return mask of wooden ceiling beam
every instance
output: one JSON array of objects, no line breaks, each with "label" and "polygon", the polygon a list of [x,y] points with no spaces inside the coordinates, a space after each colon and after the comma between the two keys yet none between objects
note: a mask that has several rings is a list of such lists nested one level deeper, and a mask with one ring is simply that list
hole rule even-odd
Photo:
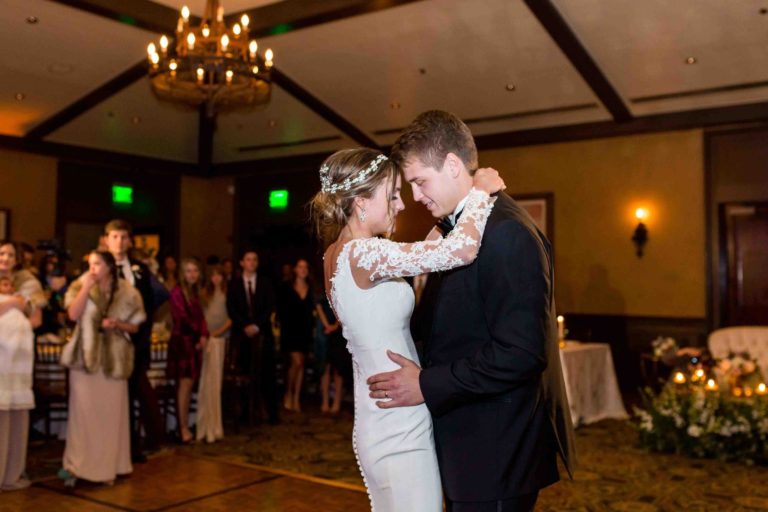
[{"label": "wooden ceiling beam", "polygon": [[[153,32],[171,35],[175,32],[177,22],[180,16],[179,10],[148,0],[52,0],[52,1],[120,22],[132,26]],[[192,22],[198,22],[201,18],[191,15]]]},{"label": "wooden ceiling beam", "polygon": [[51,142],[6,135],[0,135],[0,148],[53,157],[68,161],[89,163],[113,167],[141,169],[178,174],[201,176],[201,170],[197,164],[176,161],[116,152],[60,143]]},{"label": "wooden ceiling beam", "polygon": [[524,0],[528,7],[594,93],[610,113],[616,122],[625,122],[631,120],[633,117],[621,97],[611,84],[562,16],[550,0]]},{"label": "wooden ceiling beam", "polygon": [[100,103],[146,76],[148,71],[146,60],[143,60],[132,66],[116,77],[92,91],[36,126],[27,134],[25,138],[37,140],[42,139],[70,122]]}]

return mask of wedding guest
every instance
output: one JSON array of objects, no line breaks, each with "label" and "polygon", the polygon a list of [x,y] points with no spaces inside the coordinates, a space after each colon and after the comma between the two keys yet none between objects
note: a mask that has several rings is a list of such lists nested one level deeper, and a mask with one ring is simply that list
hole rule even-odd
[{"label": "wedding guest", "polygon": [[180,440],[185,444],[193,442],[194,438],[189,428],[189,407],[194,384],[199,379],[201,366],[201,352],[205,347],[209,333],[201,305],[200,297],[203,280],[201,265],[196,259],[184,258],[181,264],[181,276],[179,284],[171,291],[171,313],[173,320],[173,328],[169,346],[167,369],[168,377],[176,381],[177,391],[177,416]]},{"label": "wedding guest", "polygon": [[78,479],[111,484],[117,475],[132,473],[130,438],[128,379],[134,369],[134,348],[130,335],[138,332],[145,317],[141,294],[126,281],[118,278],[118,266],[111,252],[94,251],[89,254],[89,270],[71,285],[64,299],[70,320],[77,323],[72,336],[62,350],[61,364],[69,368],[69,394],[67,434],[62,468],[58,475],[72,488]]},{"label": "wedding guest", "polygon": [[233,276],[233,264],[231,258],[222,258],[221,263],[222,271],[226,281],[230,282]]},{"label": "wedding guest", "polygon": [[178,283],[178,268],[176,260],[172,255],[167,255],[164,259],[159,274],[159,278],[169,291],[176,287]]},{"label": "wedding guest", "polygon": [[232,322],[230,339],[233,359],[237,365],[237,371],[242,375],[248,375],[251,380],[251,387],[246,398],[254,405],[248,408],[248,414],[260,413],[262,403],[266,409],[270,425],[279,423],[276,383],[276,370],[274,340],[272,331],[271,316],[274,310],[275,298],[271,282],[267,276],[257,273],[259,262],[258,252],[248,249],[243,252],[240,263],[242,270],[242,276],[231,280],[227,295],[227,310]]},{"label": "wedding guest", "polygon": [[[17,248],[12,242],[0,242],[0,278],[11,283],[5,285],[5,292],[13,290],[12,295],[3,299],[0,303],[0,315],[11,314],[10,318],[16,317],[17,326],[7,332],[0,328],[0,375],[15,377],[0,379],[0,412],[0,490],[20,489],[29,486],[29,481],[24,477],[28,439],[29,423],[29,410],[35,406],[32,394],[33,350],[33,337],[28,334],[26,330],[39,326],[41,321],[41,309],[46,303],[45,297],[38,281],[29,271],[21,270],[13,271],[17,264]],[[11,311],[21,312],[27,319],[29,326],[24,326],[19,320],[19,316]]]},{"label": "wedding guest", "polygon": [[221,408],[221,392],[225,350],[230,327],[232,323],[228,316],[226,308],[226,298],[227,284],[221,266],[215,265],[208,270],[208,280],[202,295],[205,319],[210,334],[204,351],[198,397],[198,413],[196,433],[197,440],[205,439],[209,443],[223,438],[223,432]]},{"label": "wedding guest", "polygon": [[31,245],[22,241],[19,245],[21,252],[21,258],[20,265],[22,270],[26,270],[35,275],[39,274],[38,273],[38,269],[35,264],[35,248]]},{"label": "wedding guest", "polygon": [[42,323],[35,331],[36,336],[47,335],[59,336],[66,323],[66,311],[64,307],[64,297],[67,287],[67,279],[58,256],[54,253],[49,253],[43,257],[39,269],[38,277],[47,300],[47,304],[42,310]]},{"label": "wedding guest", "polygon": [[312,344],[313,339],[312,332],[315,321],[314,315],[315,305],[313,293],[309,280],[309,265],[307,261],[299,258],[292,270],[292,279],[288,282],[282,284],[278,295],[277,314],[280,325],[280,341],[281,351],[290,358],[284,402],[285,409],[301,413],[300,397],[304,374],[306,356]]},{"label": "wedding guest", "polygon": [[[146,265],[139,261],[130,259],[127,255],[133,244],[131,224],[123,220],[116,219],[109,222],[105,227],[105,244],[115,260],[119,277],[127,281],[140,293],[146,315],[137,332],[130,335],[134,348],[134,369],[129,380],[129,404],[131,408],[131,455],[133,463],[142,463],[146,461],[144,450],[157,450],[164,439],[164,425],[156,395],[148,379],[147,372],[149,368],[151,351],[151,333],[154,314],[161,299],[154,291],[160,287]],[[139,409],[133,411],[137,404]],[[142,429],[145,435],[142,439]]]},{"label": "wedding guest", "polygon": [[[346,347],[346,342],[342,336],[341,325],[335,316],[327,297],[323,294],[316,306],[317,314],[322,324],[323,333],[326,337],[326,358],[320,383],[322,399],[321,411],[336,414],[340,411],[343,394],[343,380],[351,378],[351,356]],[[333,380],[334,392],[333,404],[330,406],[330,390],[331,376]]]}]

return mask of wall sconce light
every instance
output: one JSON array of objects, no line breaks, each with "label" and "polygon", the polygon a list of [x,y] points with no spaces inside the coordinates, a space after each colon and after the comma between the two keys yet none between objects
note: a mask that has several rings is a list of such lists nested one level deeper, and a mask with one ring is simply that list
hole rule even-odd
[{"label": "wall sconce light", "polygon": [[638,224],[631,239],[634,243],[636,247],[636,254],[640,259],[643,255],[643,249],[648,240],[648,230],[643,222],[648,216],[648,211],[644,208],[638,208],[635,212],[635,216],[638,220]]}]

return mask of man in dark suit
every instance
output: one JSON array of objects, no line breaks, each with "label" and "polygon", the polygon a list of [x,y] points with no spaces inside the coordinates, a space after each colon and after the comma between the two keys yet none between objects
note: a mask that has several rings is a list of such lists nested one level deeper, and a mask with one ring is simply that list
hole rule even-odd
[{"label": "man in dark suit", "polygon": [[260,414],[262,405],[266,408],[269,424],[278,424],[278,400],[276,384],[276,365],[274,341],[271,325],[271,316],[275,308],[274,290],[268,277],[257,274],[259,262],[257,251],[247,250],[243,253],[240,263],[242,271],[241,276],[232,278],[229,284],[227,295],[227,310],[232,322],[230,339],[232,344],[233,358],[236,362],[238,372],[251,377],[251,387],[248,391],[248,419],[252,421],[253,407]]},{"label": "man in dark suit", "polygon": [[[142,298],[147,319],[140,325],[137,333],[131,336],[134,347],[134,369],[129,379],[129,392],[131,435],[131,447],[132,461],[136,463],[144,462],[146,458],[142,451],[141,426],[146,433],[145,448],[149,450],[157,450],[164,439],[164,426],[156,396],[147,376],[150,363],[151,335],[154,313],[164,299],[156,295],[152,282],[153,276],[144,263],[129,259],[128,252],[132,245],[132,229],[130,223],[117,219],[109,222],[105,228],[105,242],[108,250],[115,257],[119,276],[127,281],[138,290]],[[134,413],[134,408],[138,402],[138,409]]]},{"label": "man in dark suit", "polygon": [[[560,364],[554,300],[553,261],[550,244],[523,209],[501,191],[488,220],[477,260],[467,266],[442,273],[424,359],[424,369],[396,353],[389,357],[403,368],[369,378],[371,398],[391,398],[377,403],[382,408],[408,406],[425,402],[432,414],[438,460],[449,512],[492,512],[533,510],[540,489],[559,481],[556,456],[559,452],[570,474],[574,465],[573,433]],[[453,114],[433,110],[420,115],[399,138],[391,155],[412,187],[415,200],[423,203],[436,218],[444,217],[454,225],[472,185],[471,175],[478,167],[476,146],[468,127]]]}]

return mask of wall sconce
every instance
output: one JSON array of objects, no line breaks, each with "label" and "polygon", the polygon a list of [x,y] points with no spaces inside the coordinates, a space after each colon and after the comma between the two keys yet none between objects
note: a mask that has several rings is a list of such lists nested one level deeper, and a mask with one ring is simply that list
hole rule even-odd
[{"label": "wall sconce", "polygon": [[637,226],[631,239],[634,243],[636,247],[636,254],[640,259],[643,255],[643,249],[648,240],[648,230],[643,222],[648,216],[648,211],[643,208],[638,208],[635,212],[635,216],[639,221]]}]

